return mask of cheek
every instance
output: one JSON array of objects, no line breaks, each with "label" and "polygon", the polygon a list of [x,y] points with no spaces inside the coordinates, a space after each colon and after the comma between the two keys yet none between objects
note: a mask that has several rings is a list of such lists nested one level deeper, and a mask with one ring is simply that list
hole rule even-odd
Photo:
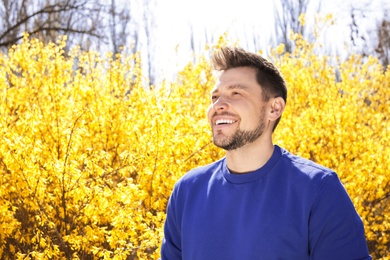
[{"label": "cheek", "polygon": [[206,113],[207,118],[210,123],[211,119],[213,112],[213,107],[214,106],[210,105],[207,110]]}]

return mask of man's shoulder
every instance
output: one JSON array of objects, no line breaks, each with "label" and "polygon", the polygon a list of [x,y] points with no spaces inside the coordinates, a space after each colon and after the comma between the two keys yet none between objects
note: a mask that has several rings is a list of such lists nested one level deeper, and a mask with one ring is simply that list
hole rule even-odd
[{"label": "man's shoulder", "polygon": [[282,157],[285,162],[286,163],[290,164],[290,168],[293,172],[307,176],[311,178],[316,177],[322,178],[336,175],[335,171],[321,164],[310,159],[308,159],[292,153],[282,148]]},{"label": "man's shoulder", "polygon": [[192,182],[196,181],[200,179],[207,178],[211,175],[217,170],[222,169],[220,168],[224,166],[223,165],[225,158],[223,158],[219,160],[208,164],[207,165],[199,166],[190,170],[181,177],[178,181],[179,183],[186,182]]},{"label": "man's shoulder", "polygon": [[314,161],[294,154],[284,150],[281,155],[283,162],[279,166],[276,174],[280,183],[292,187],[301,194],[307,197],[315,198],[319,192],[326,187],[330,189],[341,189],[341,184],[340,179],[335,171]]}]

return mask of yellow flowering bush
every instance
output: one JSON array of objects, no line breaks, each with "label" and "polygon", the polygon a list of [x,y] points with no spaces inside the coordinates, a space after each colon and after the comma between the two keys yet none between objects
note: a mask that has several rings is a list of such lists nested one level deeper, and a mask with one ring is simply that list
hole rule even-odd
[{"label": "yellow flowering bush", "polygon": [[[7,55],[0,53],[0,172],[2,176],[0,188],[0,259],[48,259],[55,258],[90,259],[158,259],[166,204],[174,183],[189,169],[212,162],[225,154],[212,145],[206,114],[210,91],[214,84],[211,68],[206,58],[200,57],[196,64],[189,63],[179,74],[176,82],[165,82],[158,86],[148,86],[141,70],[141,62],[138,55],[108,54],[104,57],[92,52],[83,52],[77,49],[65,54],[66,39],[46,45],[35,39],[30,39],[26,36],[22,43],[11,48]],[[281,70],[288,84],[289,92],[286,111],[275,133],[275,141],[291,151],[337,170],[365,224],[367,237],[371,252],[375,259],[390,259],[390,218],[389,133],[390,70],[385,71],[374,58],[364,61],[357,55],[344,62],[331,62],[330,58],[313,55],[312,47],[297,36],[297,49],[293,54],[284,53],[280,46],[270,58]]]},{"label": "yellow flowering bush", "polygon": [[0,258],[39,258],[44,259],[62,257],[77,259],[103,258],[108,259],[156,259],[159,254],[158,248],[162,238],[162,225],[165,218],[165,206],[173,184],[181,174],[196,165],[206,163],[214,158],[199,155],[199,151],[204,150],[218,158],[219,152],[213,151],[206,130],[203,109],[208,101],[209,79],[200,84],[198,78],[211,77],[202,71],[210,71],[205,62],[197,67],[189,67],[180,75],[181,84],[167,83],[158,88],[146,89],[137,55],[100,57],[95,53],[83,53],[75,49],[68,56],[64,54],[65,39],[55,44],[44,45],[36,39],[29,40],[26,36],[23,43],[9,50],[8,56],[1,55],[0,62],[0,171],[2,176],[0,191]]}]

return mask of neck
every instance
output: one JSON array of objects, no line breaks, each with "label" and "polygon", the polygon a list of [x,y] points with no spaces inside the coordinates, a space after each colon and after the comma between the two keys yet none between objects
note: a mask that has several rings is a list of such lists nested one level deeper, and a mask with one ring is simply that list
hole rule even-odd
[{"label": "neck", "polygon": [[244,145],[244,146],[235,150],[227,151],[226,154],[226,159],[227,165],[229,169],[232,173],[241,174],[251,172],[260,168],[265,165],[272,155],[274,150],[274,146],[271,138],[263,140],[258,140],[252,143]]}]

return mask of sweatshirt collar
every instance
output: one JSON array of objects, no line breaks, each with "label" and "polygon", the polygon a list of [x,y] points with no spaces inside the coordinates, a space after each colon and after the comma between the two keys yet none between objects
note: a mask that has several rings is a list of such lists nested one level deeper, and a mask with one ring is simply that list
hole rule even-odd
[{"label": "sweatshirt collar", "polygon": [[267,162],[267,163],[260,168],[254,171],[243,174],[234,174],[230,173],[226,163],[226,157],[222,162],[222,172],[224,177],[228,182],[238,184],[242,184],[255,181],[260,179],[264,177],[272,169],[281,156],[282,152],[280,147],[276,145],[274,147],[274,151],[271,157]]}]

